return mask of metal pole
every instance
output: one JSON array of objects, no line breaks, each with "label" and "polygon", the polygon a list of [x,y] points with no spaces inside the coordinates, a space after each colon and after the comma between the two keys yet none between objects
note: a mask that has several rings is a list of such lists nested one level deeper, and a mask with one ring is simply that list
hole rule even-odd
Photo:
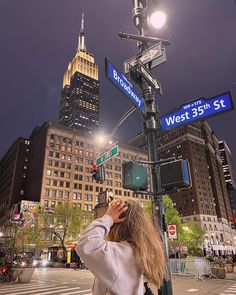
[{"label": "metal pole", "polygon": [[[148,153],[148,157],[149,161],[156,162],[159,160],[157,149],[157,142],[158,134],[160,133],[158,113],[158,108],[155,101],[155,97],[154,90],[150,86],[147,81],[142,78],[141,82],[141,86],[145,103],[146,108],[144,117],[145,121],[144,126],[144,131],[146,135],[147,141]],[[169,270],[168,251],[167,239],[164,218],[164,212],[163,199],[161,195],[160,165],[158,164],[152,166],[152,172],[151,191],[157,193],[153,198],[152,205],[153,203],[153,221],[156,226],[159,219],[159,223],[162,235],[167,263],[168,274],[170,274]],[[147,23],[145,10],[147,5],[146,4],[146,0],[133,0],[134,8],[132,12],[133,16],[133,20],[135,25],[138,29],[140,35],[145,37],[145,31],[147,28]],[[158,295],[172,295],[172,288],[171,279],[169,275],[169,281],[164,281],[162,287],[158,291]],[[148,46],[147,42],[143,41],[138,41],[138,48],[141,52],[145,50]],[[157,196],[159,201],[157,201]]]}]

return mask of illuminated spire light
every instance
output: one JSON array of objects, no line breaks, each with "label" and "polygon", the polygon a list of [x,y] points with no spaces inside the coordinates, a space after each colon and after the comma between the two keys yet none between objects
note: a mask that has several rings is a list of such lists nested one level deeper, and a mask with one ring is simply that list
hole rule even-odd
[{"label": "illuminated spire light", "polygon": [[84,13],[82,13],[81,23],[80,34],[79,32],[78,46],[78,50],[81,50],[86,51],[85,39],[84,28]]}]

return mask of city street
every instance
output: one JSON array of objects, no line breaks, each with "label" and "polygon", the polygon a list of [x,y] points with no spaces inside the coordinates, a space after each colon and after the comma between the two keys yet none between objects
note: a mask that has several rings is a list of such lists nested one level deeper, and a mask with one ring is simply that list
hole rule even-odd
[{"label": "city street", "polygon": [[[25,295],[23,294],[32,295],[30,294],[37,295],[57,295],[61,294],[66,295],[74,294],[87,295],[92,294],[91,291],[93,277],[88,270],[57,269],[49,268],[40,268],[36,270],[31,283],[27,284],[9,283],[0,283],[0,294],[11,295]],[[207,279],[204,281],[195,280],[194,277],[181,276],[174,276],[172,280],[173,282],[173,295],[184,295],[189,294],[200,295],[204,294],[217,295],[236,295],[236,281],[232,280],[223,280]]]}]

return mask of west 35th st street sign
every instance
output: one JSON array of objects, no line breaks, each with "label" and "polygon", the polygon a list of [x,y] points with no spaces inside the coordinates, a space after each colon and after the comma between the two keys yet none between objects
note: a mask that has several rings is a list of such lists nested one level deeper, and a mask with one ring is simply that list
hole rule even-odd
[{"label": "west 35th st street sign", "polygon": [[225,93],[221,94],[212,98],[200,98],[189,102],[180,106],[178,110],[162,116],[161,120],[162,130],[164,131],[195,121],[203,119],[217,115],[234,109],[232,97],[230,91]]}]

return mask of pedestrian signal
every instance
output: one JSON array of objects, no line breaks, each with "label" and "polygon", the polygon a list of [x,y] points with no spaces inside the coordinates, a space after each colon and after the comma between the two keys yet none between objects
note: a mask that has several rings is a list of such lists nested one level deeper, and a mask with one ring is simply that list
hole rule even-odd
[{"label": "pedestrian signal", "polygon": [[122,164],[122,173],[123,171],[122,184],[123,188],[135,191],[147,191],[148,187],[148,181],[147,168],[142,165],[135,163],[131,161],[132,162],[127,162]]}]

